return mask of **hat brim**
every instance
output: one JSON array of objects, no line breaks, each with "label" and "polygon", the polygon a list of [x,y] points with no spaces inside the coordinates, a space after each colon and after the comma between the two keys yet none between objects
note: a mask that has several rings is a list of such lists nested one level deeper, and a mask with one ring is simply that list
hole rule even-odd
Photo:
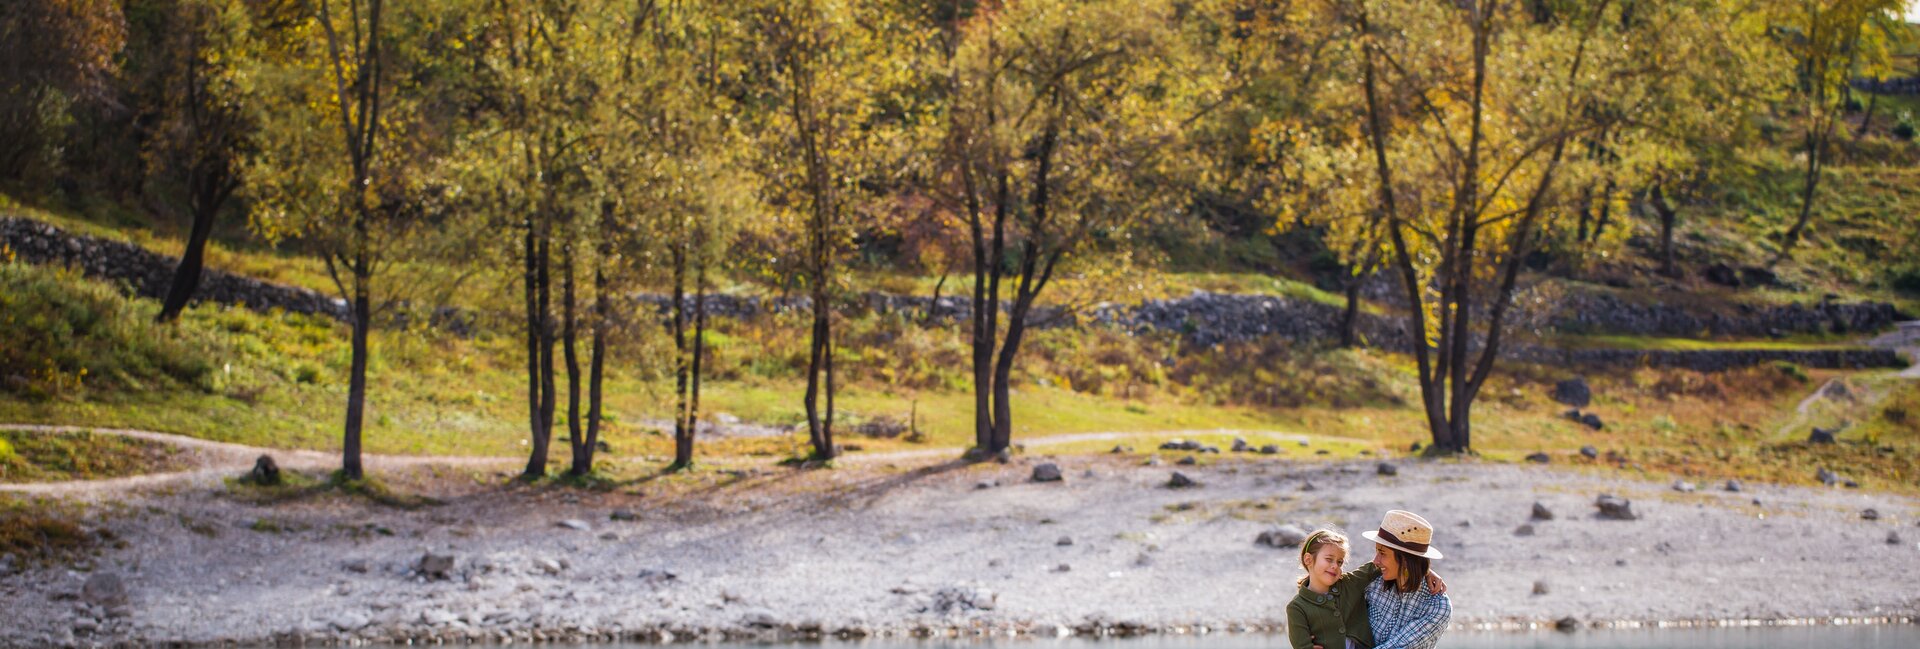
[{"label": "hat brim", "polygon": [[1376,529],[1362,532],[1362,536],[1373,543],[1393,548],[1412,555],[1434,560],[1443,559],[1443,554],[1436,548],[1430,547],[1424,552],[1416,551],[1380,538]]}]

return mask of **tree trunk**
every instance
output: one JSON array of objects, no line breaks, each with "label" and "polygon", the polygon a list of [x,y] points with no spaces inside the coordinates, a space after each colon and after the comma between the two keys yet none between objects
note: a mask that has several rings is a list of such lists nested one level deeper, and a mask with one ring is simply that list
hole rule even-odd
[{"label": "tree trunk", "polygon": [[1810,220],[1813,203],[1820,174],[1820,151],[1824,146],[1824,139],[1817,137],[1811,130],[1806,138],[1807,148],[1807,161],[1800,208],[1796,221],[1784,236],[1780,249],[1769,265],[1774,265],[1788,258]]},{"label": "tree trunk", "polygon": [[529,478],[545,477],[549,453],[552,425],[556,404],[553,349],[555,339],[550,312],[550,233],[543,227],[537,236],[535,267],[536,291],[537,371],[540,394],[532,443],[532,452],[524,474]]},{"label": "tree trunk", "polygon": [[693,446],[698,430],[701,390],[704,360],[704,335],[706,319],[706,261],[702,259],[696,269],[694,311],[694,334],[692,342],[692,363],[690,396],[687,414],[689,432],[685,452],[688,462],[692,459]]},{"label": "tree trunk", "polygon": [[591,333],[588,387],[588,407],[585,439],[582,452],[574,454],[571,472],[576,478],[592,473],[594,455],[597,451],[602,417],[602,391],[605,348],[605,331],[610,314],[608,305],[606,280],[604,266],[609,253],[609,246],[603,243],[596,261],[594,273],[594,296],[593,317],[590,323]]},{"label": "tree trunk", "polygon": [[1675,277],[1673,236],[1677,218],[1677,210],[1666,198],[1662,188],[1657,183],[1649,192],[1649,202],[1661,219],[1662,261],[1661,274],[1670,277]]},{"label": "tree trunk", "polygon": [[1340,347],[1350,349],[1357,345],[1357,317],[1359,309],[1359,297],[1361,290],[1363,277],[1355,276],[1349,280],[1345,293],[1346,303],[1342,318]]},{"label": "tree trunk", "polygon": [[669,471],[691,467],[691,423],[688,419],[689,407],[689,384],[690,362],[686,332],[687,319],[686,315],[685,290],[687,253],[684,242],[676,242],[670,255],[672,267],[673,287],[673,315],[672,326],[675,351],[675,386],[674,459],[669,466]]},{"label": "tree trunk", "polygon": [[[357,252],[352,271],[354,278],[351,343],[350,382],[343,445],[342,477],[348,480],[359,480],[365,477],[362,462],[362,432],[366,397],[367,369],[369,356],[368,337],[371,324],[369,285],[371,280],[370,266],[364,246]],[[363,221],[359,226],[364,230]]]},{"label": "tree trunk", "polygon": [[1855,139],[1866,136],[1870,134],[1871,123],[1877,102],[1878,93],[1869,93],[1870,97],[1863,118],[1861,126]]},{"label": "tree trunk", "polygon": [[[529,210],[524,220],[523,258],[524,262],[523,275],[526,340],[526,375],[527,385],[529,437],[530,443],[536,443],[540,436],[540,405],[542,393],[539,377],[539,339],[540,316],[537,297],[538,293],[536,227],[534,214]],[[528,468],[529,474],[534,466],[530,463]]]},{"label": "tree trunk", "polygon": [[585,440],[581,428],[581,399],[580,386],[581,380],[576,341],[575,283],[573,245],[568,243],[562,246],[562,302],[563,320],[562,343],[565,367],[569,389],[568,416],[569,450],[571,456],[577,457],[582,453]]},{"label": "tree trunk", "polygon": [[175,319],[188,304],[196,291],[204,266],[204,251],[213,223],[217,206],[194,205],[193,219],[187,244],[163,301],[162,308],[156,318],[156,322],[169,322]]}]

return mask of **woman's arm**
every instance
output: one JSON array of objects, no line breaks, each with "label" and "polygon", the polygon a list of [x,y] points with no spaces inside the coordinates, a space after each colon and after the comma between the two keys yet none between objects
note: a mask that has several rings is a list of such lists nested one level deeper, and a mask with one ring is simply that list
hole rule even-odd
[{"label": "woman's arm", "polygon": [[[1389,630],[1387,637],[1377,637],[1374,649],[1430,649],[1436,646],[1441,635],[1445,631],[1451,615],[1451,603],[1446,596],[1424,592],[1416,595],[1406,612],[1407,616],[1399,621],[1398,628]],[[1375,628],[1376,634],[1383,630]]]},{"label": "woman's arm", "polygon": [[1336,584],[1343,588],[1364,588],[1367,583],[1379,578],[1381,574],[1381,570],[1375,563],[1369,562],[1354,570],[1344,573]]},{"label": "woman's arm", "polygon": [[1287,624],[1290,643],[1292,649],[1315,649],[1315,643],[1311,633],[1305,612],[1301,608],[1298,603],[1290,603],[1287,607]]}]

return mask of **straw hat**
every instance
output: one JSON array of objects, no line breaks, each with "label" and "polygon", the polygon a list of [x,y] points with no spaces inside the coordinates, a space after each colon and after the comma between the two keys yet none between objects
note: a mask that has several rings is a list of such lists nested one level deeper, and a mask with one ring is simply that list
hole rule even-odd
[{"label": "straw hat", "polygon": [[1410,512],[1401,510],[1394,510],[1387,512],[1378,530],[1362,532],[1363,537],[1377,544],[1386,546],[1429,559],[1443,559],[1442,553],[1431,546],[1433,531],[1433,527],[1423,518]]}]

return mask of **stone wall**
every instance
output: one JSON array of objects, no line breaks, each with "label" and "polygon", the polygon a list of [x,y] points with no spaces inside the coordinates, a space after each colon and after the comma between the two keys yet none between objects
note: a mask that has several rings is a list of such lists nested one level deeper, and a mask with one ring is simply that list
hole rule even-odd
[{"label": "stone wall", "polygon": [[[157,299],[163,297],[171,282],[179,258],[159,254],[131,243],[71,233],[32,219],[0,215],[0,244],[10,249],[21,260],[37,264],[73,268],[92,278],[121,284],[139,296]],[[345,321],[350,310],[345,302],[316,291],[241,276],[210,268],[204,270],[194,301],[240,305],[260,311],[276,309],[303,314],[319,314]]]},{"label": "stone wall", "polygon": [[1909,364],[1892,349],[1765,350],[1637,350],[1603,349],[1570,350],[1533,347],[1518,350],[1510,356],[1516,360],[1536,363],[1584,367],[1661,367],[1680,368],[1706,372],[1717,372],[1776,362],[1787,362],[1813,368],[1836,369],[1905,368]]},{"label": "stone wall", "polygon": [[1605,293],[1581,292],[1566,295],[1548,320],[1555,328],[1568,333],[1593,334],[1615,334],[1669,337],[1760,337],[1796,334],[1861,334],[1886,329],[1898,322],[1910,319],[1891,304],[1878,302],[1846,303],[1829,301],[1763,307],[1747,304],[1737,304],[1732,312],[1703,312],[1693,305],[1659,301],[1634,301]]}]

